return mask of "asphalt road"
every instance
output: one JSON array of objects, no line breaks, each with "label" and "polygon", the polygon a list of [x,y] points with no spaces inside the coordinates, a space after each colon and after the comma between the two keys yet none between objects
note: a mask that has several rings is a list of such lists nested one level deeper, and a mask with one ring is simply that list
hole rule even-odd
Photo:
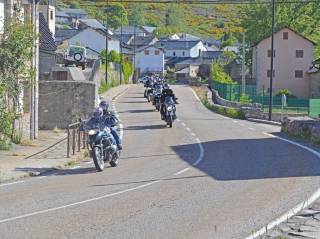
[{"label": "asphalt road", "polygon": [[302,201],[316,190],[320,182],[320,161],[313,155],[302,149],[265,134],[280,132],[278,127],[230,119],[213,113],[204,108],[187,86],[175,86],[174,90],[181,103],[176,107],[179,120],[175,122],[172,129],[166,128],[158,113],[143,97],[143,86],[134,86],[117,100],[116,107],[124,126],[124,149],[119,167],[115,168],[107,168],[101,173],[96,173],[90,161],[82,164],[80,168],[58,171],[45,177],[31,178],[22,183],[0,187],[0,238],[125,238],[167,238],[188,238],[192,239],[213,238],[217,239],[244,238]]}]

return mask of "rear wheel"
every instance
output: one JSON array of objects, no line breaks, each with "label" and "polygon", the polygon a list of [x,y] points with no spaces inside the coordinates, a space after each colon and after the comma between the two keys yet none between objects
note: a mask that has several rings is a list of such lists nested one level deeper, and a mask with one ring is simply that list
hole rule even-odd
[{"label": "rear wheel", "polygon": [[99,172],[103,171],[104,169],[104,160],[101,152],[101,148],[99,147],[94,147],[93,150],[93,159],[95,166],[96,170]]}]

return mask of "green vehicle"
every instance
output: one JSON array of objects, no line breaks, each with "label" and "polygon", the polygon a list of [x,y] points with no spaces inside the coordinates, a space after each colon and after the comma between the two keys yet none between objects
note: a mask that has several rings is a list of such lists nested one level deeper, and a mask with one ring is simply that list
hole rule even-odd
[{"label": "green vehicle", "polygon": [[80,66],[82,67],[82,71],[83,70],[86,68],[87,60],[86,48],[84,47],[72,45],[70,45],[64,57],[64,62],[66,67],[73,65]]}]

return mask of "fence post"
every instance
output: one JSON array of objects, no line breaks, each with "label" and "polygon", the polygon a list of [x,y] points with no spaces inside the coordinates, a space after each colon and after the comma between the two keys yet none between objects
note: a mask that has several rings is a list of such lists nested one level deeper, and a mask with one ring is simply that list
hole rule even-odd
[{"label": "fence post", "polygon": [[81,150],[81,137],[80,133],[81,135],[80,128],[80,124],[79,122],[79,127],[77,129],[78,134],[78,138],[77,142],[78,140],[77,145],[78,143],[77,147],[78,145],[78,152],[82,151]]},{"label": "fence post", "polygon": [[70,129],[68,125],[67,130],[67,158],[71,157],[70,156]]},{"label": "fence post", "polygon": [[72,131],[72,135],[73,139],[72,138],[73,143],[72,141],[72,147],[73,155],[75,155],[75,142],[76,144],[75,135],[75,130],[73,127]]}]

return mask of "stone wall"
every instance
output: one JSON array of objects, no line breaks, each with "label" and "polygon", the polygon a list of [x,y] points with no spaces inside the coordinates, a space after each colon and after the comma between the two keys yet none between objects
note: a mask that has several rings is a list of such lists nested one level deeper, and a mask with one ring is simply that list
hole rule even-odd
[{"label": "stone wall", "polygon": [[41,81],[39,84],[39,129],[52,129],[56,127],[61,128],[66,128],[68,124],[75,122],[80,118],[87,118],[88,114],[91,113],[95,106],[97,97],[96,84],[93,82],[63,81]]},{"label": "stone wall", "polygon": [[290,118],[285,118],[282,124],[282,132],[288,133],[290,135],[306,139],[315,143],[320,143],[320,121],[307,117],[298,117],[292,118],[288,117]]}]

